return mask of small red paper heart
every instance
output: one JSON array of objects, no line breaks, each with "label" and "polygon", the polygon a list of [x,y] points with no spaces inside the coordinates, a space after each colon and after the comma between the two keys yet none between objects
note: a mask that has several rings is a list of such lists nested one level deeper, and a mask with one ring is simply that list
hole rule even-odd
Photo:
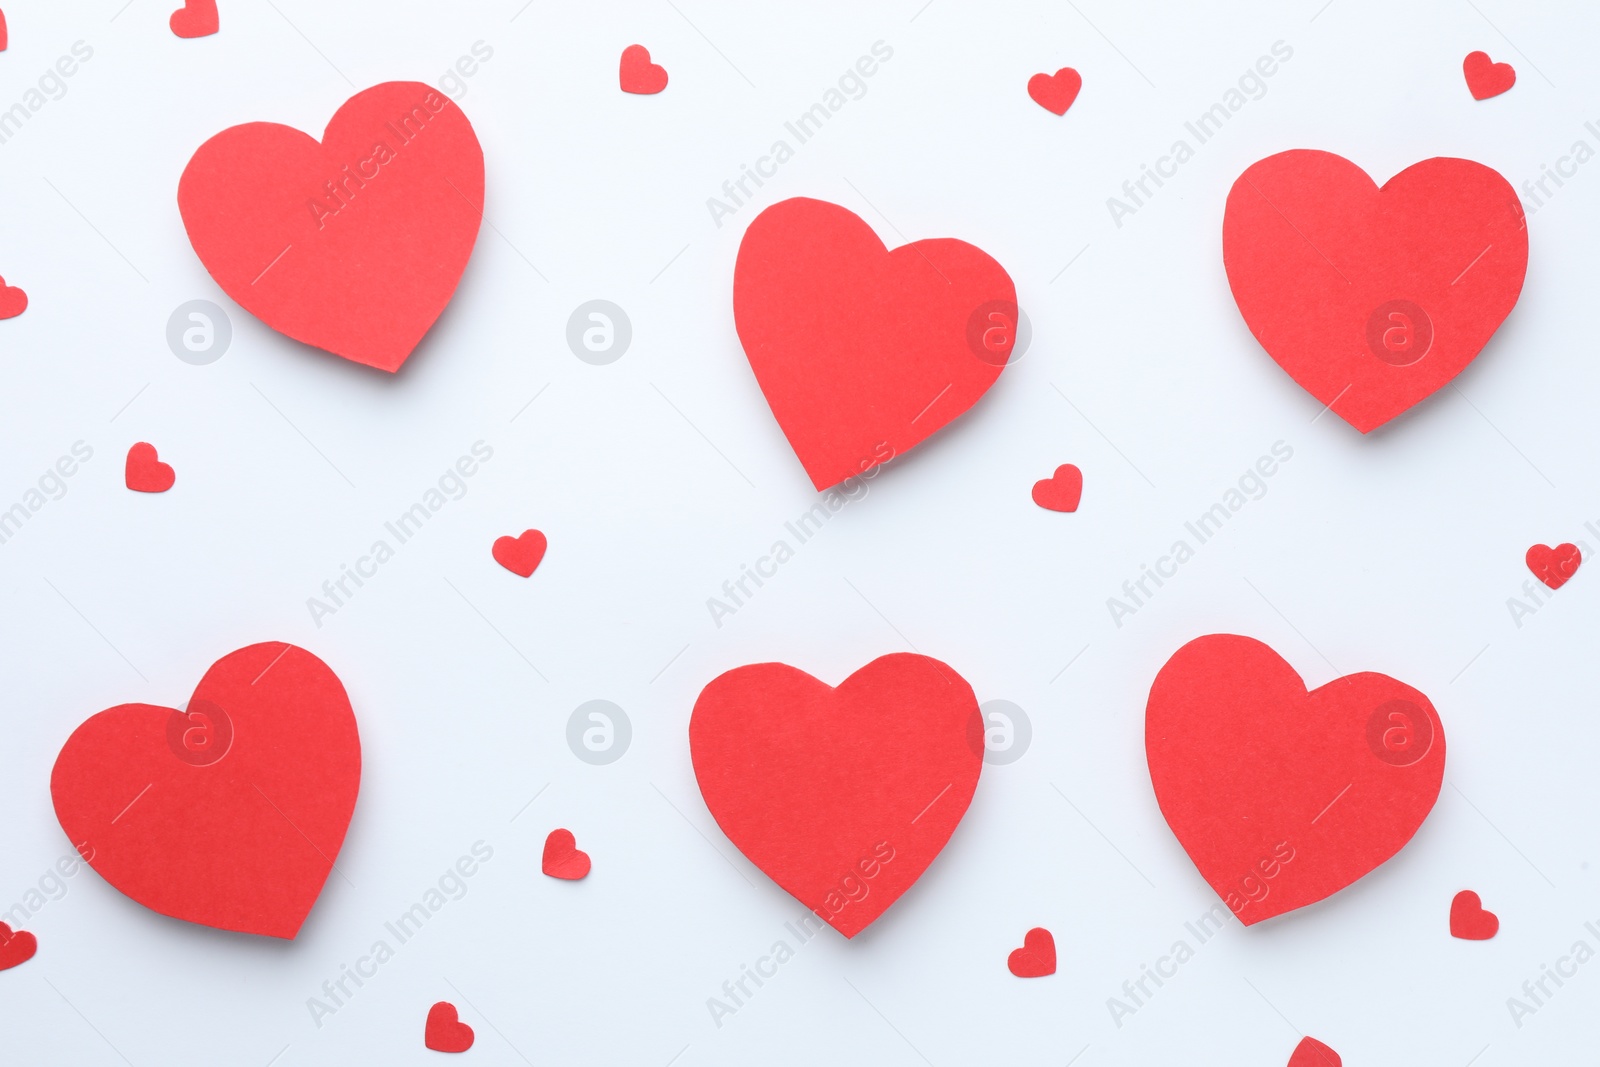
[{"label": "small red paper heart", "polygon": [[1478,894],[1470,890],[1464,890],[1455,895],[1451,904],[1449,921],[1451,936],[1466,940],[1486,940],[1494,937],[1499,930],[1499,920],[1496,914],[1483,908]]},{"label": "small red paper heart", "polygon": [[693,767],[706,806],[731,842],[776,883],[849,939],[879,917],[919,878],[946,844],[970,804],[982,768],[983,722],[972,688],[947,665],[925,656],[903,653],[879,657],[833,688],[795,667],[774,663],[742,666],[713,679],[696,700],[689,729]]},{"label": "small red paper heart", "polygon": [[1223,229],[1224,262],[1230,288],[1246,324],[1266,352],[1305,390],[1362,433],[1370,432],[1437,392],[1474,360],[1518,301],[1527,267],[1528,237],[1521,203],[1509,183],[1493,169],[1465,159],[1432,158],[1406,168],[1380,188],[1356,164],[1329,152],[1293,149],[1256,162],[1237,179],[1228,196]]},{"label": "small red paper heart", "polygon": [[1342,1061],[1339,1055],[1327,1045],[1307,1035],[1295,1048],[1288,1063],[1288,1067],[1342,1067]]},{"label": "small red paper heart", "polygon": [[438,318],[454,294],[478,236],[484,200],[484,155],[471,125],[459,107],[433,86],[416,82],[387,82],[353,95],[332,116],[320,142],[298,129],[264,121],[227,128],[202,144],[185,168],[177,191],[180,211],[190,242],[206,270],[231,298],[274,330],[347,359],[390,372],[397,371]]},{"label": "small red paper heart", "polygon": [[125,483],[127,488],[134,491],[148,493],[158,493],[168,491],[175,483],[175,472],[172,466],[159,460],[156,448],[149,443],[139,442],[130,447],[125,464]]},{"label": "small red paper heart", "polygon": [[[26,293],[22,288],[5,285],[4,278],[0,278],[0,320],[13,318],[21,314],[28,307],[28,298]],[[3,16],[0,16],[0,40],[3,40],[4,31]]]},{"label": "small red paper heart", "polygon": [[1512,88],[1516,80],[1515,69],[1507,62],[1494,63],[1484,51],[1474,51],[1466,56],[1463,62],[1463,70],[1469,90],[1475,99],[1484,100],[1501,94]]},{"label": "small red paper heart", "polygon": [[758,383],[782,431],[817,489],[826,489],[909,450],[971,407],[994,384],[1011,354],[1018,313],[1014,284],[1001,266],[979,248],[955,239],[928,239],[888,250],[869,225],[848,209],[818,200],[794,197],[767,208],[750,225],[741,242],[734,275],[734,310],[738,335]]},{"label": "small red paper heart", "polygon": [[333,869],[353,812],[360,781],[360,743],[348,696],[335,673],[312,653],[281,641],[245,646],[217,660],[203,676],[185,710],[141,704],[123,704],[91,716],[70,735],[57,758],[49,781],[56,815],[69,840],[109,884],[133,900],[164,915],[216,928],[294,939]]},{"label": "small red paper heart", "polygon": [[169,19],[169,25],[173,33],[180,38],[196,38],[217,33],[219,28],[219,16],[215,0],[185,0],[185,6],[173,12]]},{"label": "small red paper heart", "polygon": [[37,942],[34,934],[26,931],[13,932],[12,928],[0,921],[0,971],[20,965],[33,957],[37,950]]},{"label": "small red paper heart", "polygon": [[1034,101],[1047,110],[1059,116],[1064,115],[1076,99],[1081,89],[1082,79],[1079,73],[1071,67],[1063,67],[1052,75],[1041,73],[1033,74],[1028,83],[1028,94]]},{"label": "small red paper heart", "polygon": [[461,1053],[471,1048],[475,1040],[474,1029],[459,1021],[458,1011],[452,1003],[440,1001],[434,1004],[428,1012],[425,1029],[425,1046],[431,1050],[448,1053]]},{"label": "small red paper heart", "polygon": [[1539,543],[1528,549],[1525,558],[1526,564],[1532,573],[1551,589],[1558,589],[1572,577],[1581,564],[1581,553],[1577,546],[1571,543],[1563,543],[1553,548]]},{"label": "small red paper heart", "polygon": [[1025,936],[1023,946],[1012,951],[1008,957],[1008,968],[1014,976],[1025,978],[1046,976],[1056,973],[1056,949],[1053,937],[1049,930],[1042,928],[1033,928]]},{"label": "small red paper heart", "polygon": [[1051,478],[1040,480],[1035,483],[1032,490],[1032,499],[1039,507],[1058,512],[1075,512],[1080,502],[1083,484],[1083,477],[1080,469],[1072,464],[1064,464],[1057,468]]},{"label": "small red paper heart", "polygon": [[8,46],[8,31],[3,11],[0,11],[0,51],[4,51]]},{"label": "small red paper heart", "polygon": [[542,870],[545,875],[564,880],[576,880],[584,878],[591,870],[591,860],[588,854],[576,848],[575,836],[567,829],[556,829],[549,834],[544,847],[542,859]]},{"label": "small red paper heart", "polygon": [[506,569],[524,578],[529,577],[540,564],[547,550],[547,539],[543,533],[535,529],[529,529],[518,537],[502,536],[495,541],[492,548],[493,558]]},{"label": "small red paper heart", "polygon": [[619,76],[622,91],[633,94],[648,95],[661,92],[667,86],[668,76],[663,67],[652,62],[648,49],[641,45],[633,44],[624,49],[621,56]]},{"label": "small red paper heart", "polygon": [[1441,788],[1445,757],[1444,730],[1432,705],[1424,694],[1386,675],[1369,672],[1346,675],[1309,692],[1295,670],[1267,645],[1247,637],[1219,634],[1198,637],[1178,650],[1155,677],[1145,714],[1147,759],[1158,804],[1172,831],[1206,880],[1245,926],[1324,899],[1364,876],[1405,847],[1432,808]]}]

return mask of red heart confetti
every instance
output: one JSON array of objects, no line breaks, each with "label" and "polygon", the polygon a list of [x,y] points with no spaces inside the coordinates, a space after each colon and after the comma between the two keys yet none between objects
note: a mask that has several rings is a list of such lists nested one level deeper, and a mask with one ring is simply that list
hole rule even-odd
[{"label": "red heart confetti", "polygon": [[1012,951],[1008,957],[1008,968],[1013,975],[1024,978],[1047,976],[1056,973],[1056,949],[1053,935],[1046,928],[1035,928],[1028,931],[1024,939],[1023,946]]},{"label": "red heart confetti", "polygon": [[1039,507],[1059,512],[1075,512],[1079,506],[1083,485],[1082,471],[1074,464],[1063,464],[1057,468],[1051,478],[1036,481],[1032,489],[1032,499]]},{"label": "red heart confetti", "polygon": [[1529,569],[1539,580],[1552,589],[1558,589],[1572,577],[1581,564],[1581,553],[1578,547],[1571,543],[1562,543],[1554,548],[1541,544],[1534,545],[1527,550],[1525,561]]},{"label": "red heart confetti", "polygon": [[591,860],[588,854],[576,848],[575,836],[567,829],[555,829],[547,836],[542,857],[541,869],[545,875],[562,880],[578,880],[583,878],[591,871]]},{"label": "red heart confetti", "polygon": [[1064,115],[1077,98],[1081,89],[1082,79],[1078,71],[1070,67],[1063,67],[1053,74],[1037,73],[1030,78],[1027,88],[1029,96],[1042,107],[1059,116]]},{"label": "red heart confetti", "polygon": [[0,921],[0,971],[15,967],[33,958],[37,950],[37,940],[31,932],[14,930],[8,925]]},{"label": "red heart confetti", "polygon": [[159,460],[156,448],[147,442],[139,442],[130,447],[125,464],[125,484],[129,490],[146,493],[160,493],[169,490],[175,483],[175,472],[171,465]]},{"label": "red heart confetti", "polygon": [[434,1004],[428,1012],[425,1028],[425,1046],[431,1050],[448,1053],[461,1053],[471,1048],[475,1040],[474,1029],[459,1021],[458,1011],[452,1003],[442,1001]]},{"label": "red heart confetti", "polygon": [[1465,940],[1488,940],[1495,936],[1499,928],[1499,920],[1496,914],[1483,908],[1479,894],[1470,890],[1463,890],[1455,895],[1451,904],[1449,920],[1450,932],[1453,937]]},{"label": "red heart confetti", "polygon": [[1474,51],[1466,56],[1463,62],[1463,71],[1470,92],[1475,99],[1484,100],[1501,94],[1512,88],[1516,80],[1515,69],[1508,63],[1495,63],[1484,51]]},{"label": "red heart confetti", "polygon": [[547,540],[543,532],[530,528],[517,537],[503,536],[495,541],[492,548],[493,559],[506,569],[524,578],[531,576],[546,554]]},{"label": "red heart confetti", "polygon": [[666,70],[661,66],[652,62],[648,49],[641,45],[636,44],[626,47],[621,56],[619,75],[621,88],[625,93],[644,95],[660,93],[667,86],[668,78]]},{"label": "red heart confetti", "polygon": [[217,33],[219,28],[219,16],[215,0],[185,0],[184,6],[172,13],[169,19],[169,27],[176,36],[186,39],[202,37]]},{"label": "red heart confetti", "polygon": [[1342,1061],[1339,1055],[1327,1045],[1306,1035],[1291,1054],[1287,1067],[1342,1067]]},{"label": "red heart confetti", "polygon": [[[25,291],[19,287],[7,286],[3,278],[0,278],[0,320],[13,318],[25,311],[28,305],[28,297]],[[4,24],[2,15],[0,15],[0,50],[3,50]]]}]

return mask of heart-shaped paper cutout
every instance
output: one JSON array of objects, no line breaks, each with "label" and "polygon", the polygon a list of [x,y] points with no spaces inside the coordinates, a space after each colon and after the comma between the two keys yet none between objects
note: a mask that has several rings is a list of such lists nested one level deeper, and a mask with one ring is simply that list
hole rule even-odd
[{"label": "heart-shaped paper cutout", "polygon": [[1040,73],[1033,75],[1028,82],[1028,94],[1040,106],[1059,116],[1064,115],[1074,102],[1081,90],[1082,79],[1078,71],[1070,67],[1063,67],[1051,75]]},{"label": "heart-shaped paper cutout", "polygon": [[294,128],[258,121],[226,129],[201,145],[185,168],[178,190],[179,206],[190,241],[208,272],[231,298],[275,330],[345,358],[392,372],[400,367],[447,305],[462,275],[478,234],[484,200],[484,157],[472,127],[460,109],[437,89],[418,82],[388,82],[355,94],[333,115],[321,142]]},{"label": "heart-shaped paper cutout", "polygon": [[1573,576],[1581,564],[1581,551],[1574,543],[1562,543],[1554,548],[1541,544],[1532,545],[1525,554],[1525,562],[1531,572],[1551,589],[1559,589]]},{"label": "heart-shaped paper cutout", "polygon": [[475,1040],[474,1029],[459,1021],[458,1011],[452,1003],[440,1001],[434,1004],[428,1012],[425,1027],[425,1044],[428,1049],[448,1053],[464,1052],[471,1048]]},{"label": "heart-shaped paper cutout", "polygon": [[0,922],[0,972],[15,967],[33,958],[37,950],[37,941],[35,935],[26,931],[15,931],[7,924]]},{"label": "heart-shaped paper cutout", "polygon": [[[0,320],[13,318],[25,311],[28,305],[28,297],[25,291],[19,287],[7,286],[3,278],[0,278]],[[0,22],[0,36],[3,36],[3,22]],[[4,45],[0,45],[2,51]]]},{"label": "heart-shaped paper cutout", "polygon": [[492,546],[492,556],[504,568],[522,577],[529,577],[542,561],[547,549],[547,538],[541,531],[530,529],[517,537],[503,536],[497,539]]},{"label": "heart-shaped paper cutout", "polygon": [[971,801],[982,765],[983,725],[973,689],[947,665],[923,655],[898,653],[872,660],[835,688],[791,666],[769,663],[739,667],[716,678],[699,694],[690,723],[691,754],[696,777],[707,807],[731,842],[773,881],[849,939],[875,920],[921,876],[952,835]]},{"label": "heart-shaped paper cutout", "polygon": [[1410,840],[1437,800],[1445,762],[1445,735],[1434,708],[1424,694],[1386,675],[1368,672],[1346,675],[1309,692],[1293,668],[1264,643],[1236,635],[1208,635],[1191,641],[1176,652],[1156,676],[1146,709],[1146,750],[1151,779],[1162,814],[1203,877],[1246,926],[1323,899],[1356,881],[1398,852]]},{"label": "heart-shaped paper cutout", "polygon": [[360,743],[348,696],[335,673],[312,653],[279,641],[246,646],[221,658],[205,673],[185,710],[141,704],[123,704],[94,715],[75,730],[58,755],[50,781],[57,818],[88,863],[120,892],[157,912],[194,923],[252,934],[294,939],[329,875],[345,836],[360,782]]},{"label": "heart-shaped paper cutout", "polygon": [[125,483],[127,488],[134,491],[148,493],[158,493],[168,491],[175,483],[175,471],[170,465],[160,460],[157,449],[147,442],[139,442],[130,447],[125,463]]},{"label": "heart-shaped paper cutout", "polygon": [[1057,468],[1051,478],[1037,481],[1032,488],[1032,499],[1039,507],[1058,512],[1075,512],[1080,503],[1083,485],[1082,471],[1074,464],[1063,464]]},{"label": "heart-shaped paper cutout", "polygon": [[994,384],[1011,353],[1018,313],[1013,283],[1002,267],[980,249],[955,239],[927,239],[888,250],[863,220],[845,208],[818,200],[794,197],[767,208],[751,224],[741,243],[734,275],[734,310],[739,339],[771,410],[814,485],[823,490],[907,451],[971,407]]},{"label": "heart-shaped paper cutout", "polygon": [[543,851],[541,869],[545,875],[562,880],[578,880],[587,876],[591,869],[591,860],[588,854],[576,848],[575,836],[567,829],[555,829],[548,835]]},{"label": "heart-shaped paper cutout", "polygon": [[1509,63],[1495,63],[1484,51],[1474,51],[1466,56],[1463,62],[1463,71],[1470,92],[1475,99],[1484,100],[1501,94],[1512,88],[1516,80],[1516,72]]},{"label": "heart-shaped paper cutout", "polygon": [[219,17],[215,0],[185,0],[184,6],[173,12],[169,18],[169,27],[176,36],[187,39],[205,36],[217,33],[219,28]]},{"label": "heart-shaped paper cutout", "polygon": [[1026,978],[1046,976],[1056,973],[1056,948],[1053,936],[1046,928],[1033,928],[1025,936],[1023,946],[1012,951],[1008,957],[1008,968],[1014,976]]},{"label": "heart-shaped paper cutout", "polygon": [[619,74],[621,91],[633,94],[648,95],[661,92],[667,86],[668,76],[665,68],[652,62],[648,49],[641,45],[635,44],[625,48],[621,56]]},{"label": "heart-shaped paper cutout", "polygon": [[1249,328],[1265,350],[1303,388],[1363,434],[1384,424],[1449,383],[1475,358],[1517,302],[1527,267],[1527,235],[1521,205],[1513,188],[1495,170],[1465,159],[1435,158],[1416,163],[1380,188],[1355,164],[1328,151],[1294,150],[1267,157],[1246,169],[1229,192],[1223,227],[1224,262],[1232,293]]},{"label": "heart-shaped paper cutout", "polygon": [[1449,917],[1450,932],[1453,937],[1466,940],[1485,940],[1493,938],[1499,930],[1499,920],[1496,914],[1483,908],[1479,894],[1470,890],[1462,890],[1452,900]]},{"label": "heart-shaped paper cutout", "polygon": [[1288,1062],[1288,1067],[1342,1067],[1342,1059],[1331,1047],[1306,1035],[1294,1049]]}]

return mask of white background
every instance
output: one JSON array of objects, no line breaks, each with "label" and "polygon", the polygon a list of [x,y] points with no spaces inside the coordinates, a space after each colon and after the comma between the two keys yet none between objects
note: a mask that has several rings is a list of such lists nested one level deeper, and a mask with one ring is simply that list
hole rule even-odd
[{"label": "white background", "polygon": [[[1600,964],[1586,967],[1518,1029],[1505,1003],[1597,920],[1595,576],[1587,570],[1516,626],[1528,545],[1583,539],[1600,513],[1592,293],[1600,163],[1590,163],[1532,217],[1528,283],[1512,316],[1459,381],[1369,439],[1320,409],[1256,346],[1230,299],[1219,253],[1224,194],[1248,163],[1289,147],[1338,151],[1379,179],[1435,154],[1493,165],[1520,189],[1600,120],[1593,5],[1358,0],[1147,4],[912,1],[754,7],[720,0],[587,4],[223,0],[220,35],[181,41],[166,28],[172,0],[10,4],[0,109],[81,39],[95,56],[0,152],[0,270],[33,304],[0,328],[0,506],[10,506],[80,438],[95,456],[0,552],[0,908],[10,908],[68,848],[47,794],[54,754],[80,720],[122,701],[181,705],[213,659],[255,640],[295,641],[329,662],[353,696],[366,772],[340,865],[295,943],[221,933],[154,915],[84,871],[30,921],[38,957],[0,976],[0,1043],[7,1063],[268,1065],[436,1062],[421,1042],[427,1006],[447,998],[478,1033],[471,1063],[1283,1064],[1304,1031],[1358,1064],[1573,1063],[1591,1049]],[[1435,811],[1402,855],[1332,900],[1251,929],[1229,925],[1119,1029],[1106,1004],[1215,900],[1159,817],[1143,760],[1143,701],[1156,670],[1184,640],[1222,630],[1266,639],[1315,685],[1356,669],[1388,672],[1431,695],[1449,735],[1447,779]],[[782,659],[834,683],[876,655],[910,647],[950,662],[985,699],[1015,700],[1033,720],[1033,745],[1015,764],[987,767],[965,822],[922,881],[860,938],[818,937],[719,1029],[705,1006],[802,911],[723,839],[698,797],[686,748],[690,706],[708,680],[737,664]],[[451,308],[397,376],[350,364],[276,336],[218,292],[187,244],[174,199],[179,173],[199,143],[230,124],[269,119],[317,133],[355,86],[439,77],[480,39],[494,50],[460,100],[486,150],[488,221]],[[739,236],[760,206],[800,194],[857,210],[889,242],[954,235],[982,247],[1009,269],[1034,328],[1032,347],[968,415],[882,474],[720,629],[705,604],[817,498],[765,406],[735,338],[729,295]],[[1145,608],[1116,628],[1104,604],[1280,439],[1295,457]],[[345,608],[315,627],[305,603],[480,439],[495,457]],[[495,854],[454,901],[318,1029],[305,1004],[481,838]],[[1116,228],[1104,204],[1281,39],[1294,56],[1149,204]],[[704,204],[880,39],[894,58],[721,229]],[[180,363],[164,340],[168,314],[195,297],[229,309],[234,346],[210,367]],[[627,309],[635,341],[610,367],[580,363],[563,340],[570,311],[597,296]],[[564,740],[568,714],[595,697],[628,710],[633,747],[609,767],[580,763]],[[569,826],[595,862],[586,882],[559,883],[538,873],[544,834]],[[490,560],[493,538],[530,527],[549,534],[546,562],[525,582]],[[1006,955],[1035,924],[1055,931],[1060,972],[1026,982],[1006,972]],[[1461,58],[1480,47],[1518,67],[1511,93],[1476,103],[1462,81]],[[1447,936],[1448,902],[1463,887],[1478,890],[1503,927],[1484,944]],[[1065,461],[1085,471],[1082,509],[1063,516],[1033,506],[1029,486]],[[1062,119],[1028,100],[1027,77],[1068,64],[1083,72],[1083,94]],[[145,439],[178,471],[164,496],[126,491],[122,456]],[[671,73],[661,96],[621,94],[617,56],[638,41]]]}]

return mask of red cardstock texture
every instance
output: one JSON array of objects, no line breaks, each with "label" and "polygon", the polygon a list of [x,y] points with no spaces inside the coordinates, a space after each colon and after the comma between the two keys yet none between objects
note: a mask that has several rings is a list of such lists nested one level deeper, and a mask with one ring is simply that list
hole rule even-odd
[{"label": "red cardstock texture", "polygon": [[1013,283],[1003,268],[980,249],[955,239],[924,239],[889,251],[866,222],[844,207],[813,199],[794,198],[769,206],[751,223],[742,240],[735,267],[733,303],[737,332],[758,383],[782,430],[817,490],[825,489],[906,452],[971,407],[996,381],[1011,353],[1018,311]]},{"label": "red cardstock texture", "polygon": [[88,863],[121,893],[159,913],[210,927],[294,939],[333,868],[355,805],[362,760],[356,723],[345,689],[331,669],[309,651],[281,642],[266,642],[231,652],[210,666],[185,709],[125,703],[94,715],[74,731],[58,755],[50,781],[57,820]]},{"label": "red cardstock texture", "polygon": [[947,665],[925,656],[897,652],[872,661],[834,688],[793,667],[772,662],[735,668],[713,680],[699,695],[690,722],[691,761],[706,805],[725,834],[750,861],[848,939],[874,921],[916,881],[943,848],[968,808],[982,768],[983,726],[973,689]]},{"label": "red cardstock texture", "polygon": [[258,121],[226,129],[200,146],[183,172],[178,191],[179,208],[192,245],[208,272],[230,297],[274,330],[345,358],[391,372],[398,369],[446,307],[461,277],[479,232],[484,200],[484,167],[481,147],[464,113],[436,88],[417,82],[389,82],[355,94],[333,115],[321,142],[294,128]]},{"label": "red cardstock texture", "polygon": [[425,1046],[430,1050],[448,1053],[460,1053],[469,1050],[475,1042],[475,1031],[469,1026],[460,1022],[457,1008],[449,1002],[437,1002],[430,1008],[425,1025]]},{"label": "red cardstock texture", "polygon": [[1434,708],[1424,694],[1386,675],[1367,672],[1340,677],[1308,693],[1300,676],[1267,645],[1251,638],[1218,634],[1197,638],[1179,649],[1155,677],[1146,713],[1146,758],[1159,807],[1176,837],[1207,882],[1246,926],[1319,901],[1356,881],[1397,853],[1414,835],[1438,798],[1445,761],[1445,735]]},{"label": "red cardstock texture", "polygon": [[1329,152],[1293,149],[1253,163],[1237,180],[1228,195],[1223,227],[1224,264],[1234,298],[1251,332],[1271,357],[1302,387],[1363,434],[1381,426],[1451,382],[1477,355],[1518,301],[1527,267],[1528,240],[1521,204],[1511,186],[1493,169],[1465,159],[1429,158],[1402,171],[1380,188],[1356,164]]}]

